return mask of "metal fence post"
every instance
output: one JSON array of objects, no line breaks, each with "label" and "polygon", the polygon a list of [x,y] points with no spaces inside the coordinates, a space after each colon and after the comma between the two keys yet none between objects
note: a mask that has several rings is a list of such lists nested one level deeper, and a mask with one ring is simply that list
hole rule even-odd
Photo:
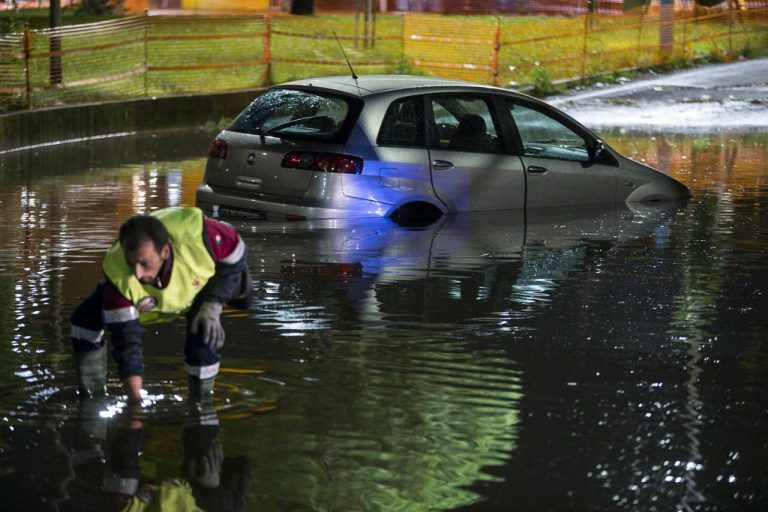
[{"label": "metal fence post", "polygon": [[659,31],[660,63],[667,63],[673,55],[674,47],[675,12],[673,0],[660,0],[660,18]]},{"label": "metal fence post", "polygon": [[31,34],[28,23],[24,23],[23,42],[23,47],[25,71],[25,79],[26,83],[25,87],[26,91],[26,108],[32,108],[31,93],[30,59],[31,53]]},{"label": "metal fence post", "polygon": [[50,28],[49,41],[49,47],[50,57],[49,63],[50,85],[62,83],[63,76],[62,63],[62,37],[60,33],[61,21],[61,9],[60,0],[54,0],[50,2],[49,11]]},{"label": "metal fence post", "polygon": [[360,4],[361,0],[356,0],[355,5],[355,15],[354,42],[356,49],[358,45],[359,22],[360,12]]},{"label": "metal fence post", "polygon": [[682,53],[683,53],[682,58],[683,60],[687,60],[687,43],[688,45],[687,36],[687,17],[688,19],[687,13],[683,12],[682,14],[683,20],[683,30]]},{"label": "metal fence post", "polygon": [[401,57],[400,61],[401,61],[399,73],[402,74],[410,73],[411,69],[406,71],[406,57],[405,44],[406,40],[405,33],[405,15],[401,14],[400,16],[401,22],[400,40],[401,44],[400,47]]},{"label": "metal fence post", "polygon": [[586,63],[588,47],[588,36],[591,23],[591,7],[590,2],[593,0],[585,0],[586,9],[583,35],[582,57],[580,77],[582,81],[586,78]]},{"label": "metal fence post", "polygon": [[642,43],[642,34],[643,26],[645,22],[645,16],[647,9],[648,4],[646,4],[641,8],[638,22],[638,26],[636,42],[636,52],[635,69],[640,69],[640,61],[642,53],[641,49]]},{"label": "metal fence post", "polygon": [[377,24],[376,16],[377,18],[375,5],[374,5],[372,0],[371,15],[371,48],[374,48],[376,43],[376,22]]},{"label": "metal fence post", "polygon": [[493,86],[499,86],[500,66],[500,59],[501,37],[501,17],[497,17],[496,27],[494,41],[493,66]]},{"label": "metal fence post", "polygon": [[271,53],[271,19],[269,14],[265,14],[265,29],[263,43],[263,51],[265,64],[266,64],[264,81],[266,86],[271,85],[272,60]]},{"label": "metal fence post", "polygon": [[371,18],[372,4],[372,0],[365,0],[364,21],[364,31],[363,44],[366,49],[370,47]]},{"label": "metal fence post", "polygon": [[733,52],[732,38],[733,28],[733,4],[732,0],[728,0],[728,26],[729,30],[728,41],[728,53],[730,57]]},{"label": "metal fence post", "polygon": [[144,72],[144,96],[147,97],[149,96],[148,89],[148,77],[149,73],[148,58],[148,40],[149,18],[149,10],[145,8],[144,12],[145,16],[143,20],[143,32],[144,60],[143,64]]}]

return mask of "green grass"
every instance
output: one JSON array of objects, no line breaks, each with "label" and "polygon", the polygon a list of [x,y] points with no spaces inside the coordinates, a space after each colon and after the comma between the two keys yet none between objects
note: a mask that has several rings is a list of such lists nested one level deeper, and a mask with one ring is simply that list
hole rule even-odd
[{"label": "green grass", "polygon": [[717,57],[728,59],[740,54],[755,56],[764,54],[768,48],[768,30],[765,22],[738,20],[731,27],[734,32],[746,31],[751,33],[732,36],[730,48],[728,42],[729,27],[727,18],[700,23],[691,20],[679,21],[675,24],[673,52],[666,56],[659,50],[659,27],[650,20],[642,20],[635,14],[621,17],[603,17],[594,19],[590,25],[583,18],[511,19],[502,26],[502,34],[513,34],[502,40],[506,43],[515,43],[502,47],[500,82],[532,85],[537,79],[537,68],[545,67],[550,77],[555,81],[577,78],[586,78],[633,69],[655,67],[685,66],[694,61],[711,60]]},{"label": "green grass", "polygon": [[[25,8],[19,9],[16,18],[20,30],[25,23],[29,24],[30,29],[44,29],[50,27],[49,16],[49,10],[46,8]],[[77,6],[67,6],[62,8],[62,25],[65,26],[104,21],[117,18],[120,16],[108,15],[84,15],[75,13]],[[4,20],[8,20],[14,17],[14,13],[10,11],[0,11],[0,21]]]},{"label": "green grass", "polygon": [[[515,16],[499,18],[488,16],[389,15],[377,17],[374,42],[363,40],[363,22],[356,25],[354,15],[319,15],[307,17],[273,17],[270,25],[271,45],[265,49],[266,22],[258,15],[230,17],[162,16],[124,18],[115,26],[116,17],[88,17],[74,15],[73,9],[64,9],[64,25],[113,20],[113,25],[101,31],[66,32],[62,38],[63,58],[63,82],[70,84],[121,74],[122,78],[64,88],[49,86],[49,36],[33,30],[31,59],[29,67],[33,106],[184,93],[210,92],[249,88],[305,77],[349,73],[341,48],[332,33],[336,32],[357,73],[404,73],[442,76],[530,88],[544,95],[565,79],[602,77],[637,68],[687,66],[693,61],[729,59],[739,54],[755,57],[768,53],[768,31],[765,23],[747,18],[734,18],[730,38],[728,18],[676,21],[673,50],[669,55],[660,53],[658,25],[638,23],[650,19],[636,13],[618,17],[563,17]],[[0,58],[0,87],[25,88],[23,61]],[[20,15],[33,27],[47,27],[47,10],[23,10]],[[19,108],[26,102],[23,94],[0,94],[0,106]],[[20,53],[19,43],[0,37],[0,52]],[[217,66],[207,69],[166,69],[180,66]],[[266,50],[272,55],[270,68],[264,63]],[[489,69],[498,62],[498,76]],[[494,50],[497,36],[500,43],[498,55]]]}]

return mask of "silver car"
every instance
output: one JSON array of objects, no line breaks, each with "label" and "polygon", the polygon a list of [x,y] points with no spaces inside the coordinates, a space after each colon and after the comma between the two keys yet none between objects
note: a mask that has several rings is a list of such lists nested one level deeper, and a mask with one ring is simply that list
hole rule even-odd
[{"label": "silver car", "polygon": [[300,80],[273,87],[257,98],[212,142],[202,185],[197,190],[197,204],[213,214],[295,219],[316,218],[392,217],[396,220],[440,217],[442,213],[684,199],[691,195],[687,187],[669,176],[618,154],[589,130],[559,110],[527,95],[491,86],[428,77],[390,76],[342,76]]}]

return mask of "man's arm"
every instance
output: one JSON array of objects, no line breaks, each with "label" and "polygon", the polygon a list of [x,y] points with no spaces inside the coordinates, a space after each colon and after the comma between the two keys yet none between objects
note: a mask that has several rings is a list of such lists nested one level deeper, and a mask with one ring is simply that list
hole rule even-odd
[{"label": "man's arm", "polygon": [[126,298],[122,295],[112,283],[107,280],[104,287],[103,300],[103,312],[105,325],[110,331],[113,348],[112,355],[118,366],[118,371],[125,391],[128,396],[129,402],[137,403],[141,402],[141,392],[144,372],[141,336],[143,329],[139,322],[139,313],[136,307]]},{"label": "man's arm", "polygon": [[229,304],[239,308],[248,307],[250,296],[250,279],[246,262],[246,247],[236,230],[231,225],[204,217],[203,240],[215,264],[215,273],[196,297],[190,312],[189,332],[193,335],[201,335],[203,344],[217,352],[224,344],[225,334],[219,318],[224,304]]},{"label": "man's arm", "polygon": [[212,219],[204,218],[204,232],[205,242],[215,262],[215,275],[210,278],[201,292],[198,301],[203,302],[216,302],[225,304],[243,293],[243,275],[248,272],[247,263],[247,252],[245,244],[233,226]]}]

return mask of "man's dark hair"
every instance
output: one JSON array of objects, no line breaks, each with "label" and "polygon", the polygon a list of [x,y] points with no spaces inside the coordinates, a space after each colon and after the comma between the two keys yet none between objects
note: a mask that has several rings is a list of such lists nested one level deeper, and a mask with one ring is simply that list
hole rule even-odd
[{"label": "man's dark hair", "polygon": [[159,253],[168,242],[169,237],[166,228],[158,218],[148,215],[137,215],[127,220],[121,227],[119,233],[119,241],[125,252],[133,252],[137,250],[148,240],[152,241],[156,251]]}]

